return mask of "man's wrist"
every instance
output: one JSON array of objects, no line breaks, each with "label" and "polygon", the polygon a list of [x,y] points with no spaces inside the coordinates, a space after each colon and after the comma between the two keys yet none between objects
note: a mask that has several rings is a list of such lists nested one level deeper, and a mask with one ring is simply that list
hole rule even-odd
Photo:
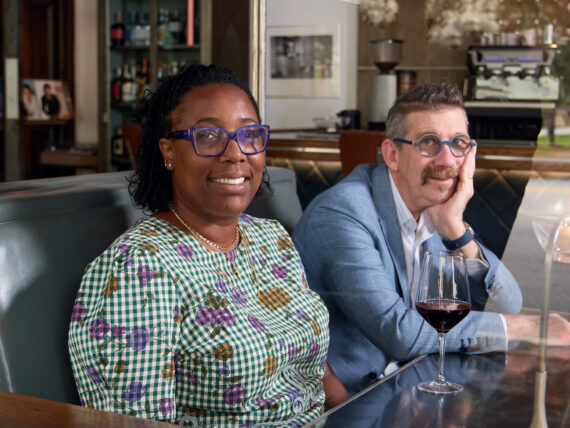
[{"label": "man's wrist", "polygon": [[474,232],[472,228],[465,222],[463,222],[465,230],[461,236],[456,239],[451,240],[444,237],[442,237],[442,241],[444,245],[448,250],[452,251],[460,248],[464,246],[473,240],[474,240]]}]

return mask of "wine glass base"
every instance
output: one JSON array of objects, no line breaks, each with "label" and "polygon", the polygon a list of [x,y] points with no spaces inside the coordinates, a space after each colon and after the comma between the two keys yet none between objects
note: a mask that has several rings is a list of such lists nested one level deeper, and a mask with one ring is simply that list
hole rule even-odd
[{"label": "wine glass base", "polygon": [[421,391],[433,394],[456,394],[460,392],[464,389],[462,385],[445,381],[446,382],[441,383],[434,380],[430,382],[425,382],[417,385],[417,388]]}]

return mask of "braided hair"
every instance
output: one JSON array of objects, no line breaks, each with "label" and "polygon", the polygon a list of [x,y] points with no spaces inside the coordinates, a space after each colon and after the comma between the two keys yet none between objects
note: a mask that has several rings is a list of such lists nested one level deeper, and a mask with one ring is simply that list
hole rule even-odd
[{"label": "braided hair", "polygon": [[[173,195],[171,172],[165,168],[163,158],[158,143],[160,139],[166,137],[172,130],[170,114],[179,104],[182,97],[192,89],[208,84],[216,83],[234,85],[245,92],[253,105],[259,121],[261,122],[259,108],[248,87],[243,84],[232,71],[224,67],[213,65],[192,64],[183,68],[175,75],[167,77],[154,93],[147,91],[134,115],[135,122],[139,123],[142,128],[142,140],[137,152],[137,161],[135,171],[129,179],[129,192],[135,204],[150,212],[167,211]],[[255,196],[257,198],[264,197],[271,193],[271,189],[265,167],[262,182]]]}]

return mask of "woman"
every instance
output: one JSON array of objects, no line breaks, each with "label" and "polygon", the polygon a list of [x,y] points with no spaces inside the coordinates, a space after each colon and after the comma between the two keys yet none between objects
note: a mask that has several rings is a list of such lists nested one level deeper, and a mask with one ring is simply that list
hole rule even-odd
[{"label": "woman", "polygon": [[323,411],[323,374],[327,385],[339,386],[326,366],[325,356],[328,345],[328,312],[319,297],[308,289],[300,259],[283,227],[276,221],[258,219],[242,214],[261,187],[264,167],[264,153],[269,137],[269,127],[260,124],[258,108],[250,92],[229,70],[214,66],[191,65],[162,83],[155,94],[145,99],[141,114],[143,137],[138,157],[138,166],[129,188],[135,201],[153,214],[139,221],[90,264],[84,276],[72,316],[69,344],[74,373],[82,403],[100,409],[198,426],[299,426],[314,419]]}]

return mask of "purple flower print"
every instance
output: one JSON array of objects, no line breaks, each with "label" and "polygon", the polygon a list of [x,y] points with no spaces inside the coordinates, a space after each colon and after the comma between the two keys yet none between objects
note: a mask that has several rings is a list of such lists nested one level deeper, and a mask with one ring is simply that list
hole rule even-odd
[{"label": "purple flower print", "polygon": [[284,348],[285,346],[285,342],[283,338],[280,338],[278,342],[280,346],[280,348]]},{"label": "purple flower print", "polygon": [[307,313],[300,309],[299,308],[296,312],[296,315],[301,319],[306,319],[308,317]]},{"label": "purple flower print", "polygon": [[297,354],[297,348],[295,344],[293,343],[289,343],[288,346],[288,361],[292,361],[295,357]]},{"label": "purple flower print", "polygon": [[162,398],[158,401],[159,405],[159,410],[162,415],[166,415],[172,413],[173,409],[173,403],[171,399],[169,398]]},{"label": "purple flower print", "polygon": [[258,330],[263,331],[265,331],[265,327],[264,323],[257,318],[251,315],[249,315],[248,318],[248,320],[252,327],[253,327]]},{"label": "purple flower print", "polygon": [[74,305],[72,314],[71,319],[72,322],[76,322],[80,321],[84,317],[86,312],[86,308],[82,302],[78,300],[79,301],[76,301]]},{"label": "purple flower print", "polygon": [[246,293],[238,289],[232,289],[230,295],[234,302],[235,303],[239,305],[243,305],[247,303],[247,297]]},{"label": "purple flower print", "polygon": [[130,245],[124,244],[120,244],[119,243],[118,248],[121,254],[123,254],[127,252],[130,248]]},{"label": "purple flower print", "polygon": [[142,383],[138,382],[131,382],[127,387],[124,393],[124,400],[132,403],[138,401],[143,397],[147,390],[147,386],[142,385]]},{"label": "purple flower print", "polygon": [[235,384],[227,388],[224,392],[224,399],[227,404],[234,405],[238,404],[242,402],[245,396],[245,390],[243,386],[239,384]]},{"label": "purple flower print", "polygon": [[193,258],[194,254],[194,253],[193,249],[189,246],[183,243],[181,243],[175,247],[178,254],[187,260],[191,260]]},{"label": "purple flower print", "polygon": [[90,337],[95,339],[102,340],[106,334],[110,329],[110,324],[106,322],[103,318],[96,318],[90,326]]},{"label": "purple flower print", "polygon": [[125,263],[125,267],[127,268],[131,266],[132,266],[133,262],[133,260],[132,259],[128,259]]},{"label": "purple flower print", "polygon": [[275,264],[272,265],[272,270],[273,274],[275,277],[283,279],[287,277],[287,274],[288,272],[286,268],[282,266]]},{"label": "purple flower print", "polygon": [[302,396],[303,395],[300,391],[290,388],[285,391],[289,397],[293,400]]},{"label": "purple flower print", "polygon": [[118,338],[122,337],[125,333],[126,331],[126,327],[117,325],[114,325],[112,328],[112,337],[114,338]]},{"label": "purple flower print", "polygon": [[320,369],[323,370],[325,369],[326,361],[326,356],[323,356],[321,359],[319,366]]},{"label": "purple flower print", "polygon": [[143,327],[135,327],[127,337],[128,344],[132,349],[136,351],[140,351],[144,349],[149,341],[149,333],[147,329]]},{"label": "purple flower print", "polygon": [[306,359],[306,361],[312,361],[318,353],[320,348],[318,343],[314,342],[313,343],[309,352],[309,354]]},{"label": "purple flower print", "polygon": [[245,223],[250,224],[254,224],[255,220],[251,217],[243,213],[239,215],[239,219],[241,220]]},{"label": "purple flower print", "polygon": [[227,366],[223,366],[218,369],[219,374],[226,377],[229,376],[230,372],[230,368]]},{"label": "purple flower print", "polygon": [[207,326],[208,325],[231,325],[235,324],[236,320],[233,314],[229,310],[225,309],[217,309],[210,307],[202,307],[198,312],[198,316],[196,320],[199,324]]},{"label": "purple flower print", "polygon": [[200,384],[200,382],[193,372],[194,371],[188,371],[187,373],[186,371],[186,376],[190,381],[192,385],[196,385],[195,386]]},{"label": "purple flower print", "polygon": [[232,252],[225,253],[225,256],[227,260],[231,263],[234,263],[236,258],[236,252],[234,251],[230,251]]},{"label": "purple flower print", "polygon": [[217,290],[221,293],[227,293],[228,290],[227,287],[226,283],[223,278],[218,278],[216,281],[216,286]]},{"label": "purple flower print", "polygon": [[86,369],[87,373],[93,382],[97,384],[102,382],[102,379],[96,368],[92,366],[87,366]]},{"label": "purple flower print", "polygon": [[288,424],[288,427],[293,428],[299,428],[303,426],[303,423],[299,421],[293,421]]},{"label": "purple flower print", "polygon": [[271,405],[273,402],[274,401],[270,398],[265,399],[265,398],[260,397],[256,397],[253,401],[254,404],[261,407]]},{"label": "purple flower print", "polygon": [[141,285],[144,286],[152,280],[154,276],[154,272],[150,268],[148,265],[143,265],[139,266],[137,274]]}]

